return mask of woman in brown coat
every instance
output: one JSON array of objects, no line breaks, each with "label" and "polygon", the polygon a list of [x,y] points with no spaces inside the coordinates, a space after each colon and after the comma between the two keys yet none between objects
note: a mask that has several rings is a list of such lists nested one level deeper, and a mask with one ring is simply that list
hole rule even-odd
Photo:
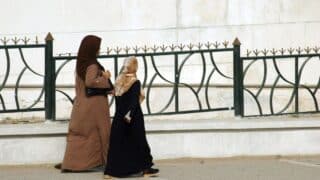
[{"label": "woman in brown coat", "polygon": [[109,110],[107,91],[102,94],[91,96],[86,95],[86,87],[102,89],[110,88],[112,85],[109,79],[110,77],[110,71],[105,72],[103,67],[98,62],[96,58],[100,48],[101,39],[95,36],[90,35],[85,37],[82,41],[78,52],[76,68],[76,84],[75,82],[76,97],[74,102],[70,120],[67,138],[67,144],[62,166],[62,172],[79,171],[84,171],[106,164],[107,151],[109,142],[110,127],[111,125]]}]

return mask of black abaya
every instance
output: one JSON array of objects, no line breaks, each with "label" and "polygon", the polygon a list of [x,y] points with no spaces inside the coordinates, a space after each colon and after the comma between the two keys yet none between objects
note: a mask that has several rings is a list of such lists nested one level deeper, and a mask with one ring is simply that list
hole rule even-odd
[{"label": "black abaya", "polygon": [[[128,91],[121,96],[115,96],[116,111],[112,125],[111,129],[110,142],[107,161],[105,170],[104,174],[107,174],[112,176],[121,177],[127,176],[131,174],[138,173],[146,169],[150,168],[153,164],[149,146],[146,137],[143,114],[139,103],[140,87],[141,86],[139,81],[136,81],[131,87]],[[130,111],[131,120],[129,124],[126,122],[124,116]]]}]

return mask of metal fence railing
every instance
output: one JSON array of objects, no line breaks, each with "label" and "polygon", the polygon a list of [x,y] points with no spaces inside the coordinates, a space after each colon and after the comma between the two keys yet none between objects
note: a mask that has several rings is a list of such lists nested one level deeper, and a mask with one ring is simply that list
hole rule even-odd
[{"label": "metal fence railing", "polygon": [[[212,77],[218,76],[232,82],[233,77],[221,71],[214,57],[216,53],[226,53],[231,55],[228,59],[232,67],[232,61],[233,47],[228,47],[228,42],[224,42],[220,48],[218,43],[211,43],[192,45],[193,44],[186,45],[154,46],[150,48],[146,47],[135,47],[131,49],[127,47],[124,49],[117,48],[112,50],[109,48],[107,52],[103,52],[98,56],[99,62],[113,62],[113,69],[114,79],[116,78],[121,67],[123,58],[130,56],[136,56],[139,64],[139,71],[143,72],[140,79],[146,95],[145,108],[144,115],[175,114],[198,112],[233,110],[232,105],[213,105],[212,98],[210,99],[209,94],[212,87]],[[198,62],[199,74],[198,82],[193,82],[182,80],[182,71],[187,68],[188,61],[194,61]],[[51,67],[55,67],[57,62],[62,61],[61,65],[57,68],[56,73],[54,78],[58,77],[61,70],[66,64],[76,59],[76,56],[68,55],[54,56]],[[170,93],[165,96],[160,95],[152,99],[150,95],[158,93],[160,87],[169,89]],[[72,102],[72,97],[62,90],[57,89],[57,92],[61,93],[65,96]],[[157,109],[151,108],[160,101],[167,102]],[[184,107],[190,99],[194,99],[192,107]],[[158,63],[166,63],[166,70],[162,70]],[[181,91],[189,91],[189,96],[182,95]],[[189,68],[190,74],[194,73],[194,67]],[[155,80],[163,82],[159,85]],[[231,97],[233,92],[228,95]],[[111,104],[114,102],[112,98]]]},{"label": "metal fence railing", "polygon": [[[319,48],[293,49],[253,51],[253,57],[248,50],[246,56],[240,56],[241,42],[236,38],[231,47],[227,41],[220,43],[203,43],[185,45],[181,44],[165,46],[142,47],[108,48],[98,56],[99,61],[111,63],[114,80],[119,72],[124,58],[128,56],[136,56],[139,63],[140,80],[146,93],[146,100],[144,106],[144,114],[148,115],[171,114],[216,111],[234,111],[235,116],[262,116],[286,114],[313,113],[319,113],[320,85],[320,75],[310,72],[319,67]],[[5,55],[0,56],[1,67],[5,69],[0,77],[0,113],[35,111],[45,111],[45,119],[56,120],[56,97],[57,93],[67,98],[72,104],[73,96],[56,86],[56,81],[67,64],[75,61],[77,55],[67,54],[53,55],[53,37],[49,32],[43,44],[39,43],[37,38],[34,44],[28,44],[29,39],[10,39],[14,44],[8,45],[9,39],[1,39],[0,51]],[[21,107],[19,100],[22,77],[26,71],[30,71],[34,75],[42,78],[41,91],[31,104],[26,107]],[[44,73],[40,73],[29,65],[24,55],[24,49],[36,49],[44,54]],[[17,51],[23,64],[23,68],[18,75],[14,84],[7,84],[12,64],[9,52],[13,49]],[[233,101],[225,104],[217,104],[211,93],[216,90],[217,85],[216,81],[222,81],[229,83],[231,91],[222,92]],[[5,90],[10,87],[14,89],[14,95],[10,98],[14,99],[15,106],[10,108],[6,106],[8,97],[4,98]],[[230,72],[226,72],[219,61],[222,55],[226,60]],[[304,108],[305,101],[299,97],[303,96],[309,96],[309,109]],[[166,88],[170,94],[161,94],[159,88]],[[277,93],[281,88],[287,91],[279,98]],[[165,103],[159,106],[158,99]],[[305,80],[305,76],[313,81]],[[158,106],[156,110],[153,105]],[[195,67],[191,62],[196,63]],[[283,67],[282,62],[286,62]],[[110,103],[113,104],[113,98]]]},{"label": "metal fence railing", "polygon": [[[291,48],[286,50],[282,49],[278,51],[274,49],[270,51],[264,50],[260,52],[256,50],[252,52],[255,54],[250,57],[250,51],[247,51],[247,57],[241,57],[239,62],[241,69],[240,77],[241,85],[239,88],[239,92],[241,97],[241,116],[259,116],[280,115],[289,114],[312,113],[319,113],[320,94],[319,90],[320,82],[320,77],[318,71],[320,57],[319,48],[316,47],[311,49],[309,47],[303,50],[301,48],[295,49]],[[247,74],[252,69],[256,70],[255,75],[258,76],[256,72],[260,71],[261,80],[260,84],[254,87],[248,83],[244,82],[249,75]],[[251,111],[245,107],[245,102],[251,98],[255,107],[256,111]],[[285,88],[287,91],[281,94],[281,90]],[[302,93],[306,99],[302,100],[301,95]],[[264,98],[262,98],[262,94],[265,94]],[[244,93],[246,98],[243,99]]]},{"label": "metal fence railing", "polygon": [[[4,38],[0,39],[3,44],[4,45],[0,45],[0,52],[4,54],[3,58],[0,59],[0,63],[2,67],[1,71],[4,72],[1,76],[0,87],[0,113],[24,112],[37,111],[41,111],[45,110],[45,105],[41,102],[41,98],[42,98],[45,91],[44,79],[45,75],[38,71],[38,69],[32,68],[29,63],[27,58],[25,56],[25,51],[31,49],[36,49],[41,53],[43,53],[49,49],[50,47],[43,43],[43,44],[39,43],[37,36],[35,42],[31,44],[29,43],[30,39],[25,37],[24,39],[20,39],[16,38],[10,39]],[[40,85],[41,89],[40,93],[30,104],[26,106],[21,104],[19,99],[24,95],[19,94],[22,87],[23,89],[25,85],[21,84],[22,78],[27,71],[35,76],[40,77],[43,83]],[[9,55],[12,53],[18,54],[19,57],[22,64],[21,70],[14,69],[17,73],[17,79],[9,83],[8,80],[13,72],[12,66],[16,68],[17,62],[13,62],[12,57]],[[8,88],[13,89],[13,95],[9,97],[4,97],[5,91]],[[8,101],[13,102],[14,106],[7,107]],[[8,43],[13,42],[12,45]]]}]

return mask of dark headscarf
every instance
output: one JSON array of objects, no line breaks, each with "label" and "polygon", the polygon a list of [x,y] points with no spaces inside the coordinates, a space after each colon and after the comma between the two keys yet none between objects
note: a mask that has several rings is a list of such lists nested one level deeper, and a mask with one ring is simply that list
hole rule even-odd
[{"label": "dark headscarf", "polygon": [[102,39],[98,37],[93,35],[92,35],[85,36],[80,45],[77,58],[76,69],[77,75],[83,80],[85,80],[86,71],[87,67],[91,65],[92,64],[97,64],[100,68],[100,69],[104,70],[104,69],[97,60],[97,53],[100,48],[101,40]]}]

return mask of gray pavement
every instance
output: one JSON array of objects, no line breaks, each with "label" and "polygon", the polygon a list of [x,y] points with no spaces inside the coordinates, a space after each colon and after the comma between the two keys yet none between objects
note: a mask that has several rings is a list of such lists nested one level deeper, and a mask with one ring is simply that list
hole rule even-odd
[{"label": "gray pavement", "polygon": [[[282,157],[238,158],[216,159],[190,159],[192,158],[166,160],[156,161],[156,167],[160,168],[160,174],[158,177],[150,178],[152,180],[315,180],[320,179],[320,156],[316,157]],[[103,172],[79,173],[72,173],[62,174],[51,165],[31,165],[29,166],[0,166],[0,180],[61,180],[88,180],[103,179]],[[140,179],[144,180],[149,178],[125,178],[131,180]]]}]

